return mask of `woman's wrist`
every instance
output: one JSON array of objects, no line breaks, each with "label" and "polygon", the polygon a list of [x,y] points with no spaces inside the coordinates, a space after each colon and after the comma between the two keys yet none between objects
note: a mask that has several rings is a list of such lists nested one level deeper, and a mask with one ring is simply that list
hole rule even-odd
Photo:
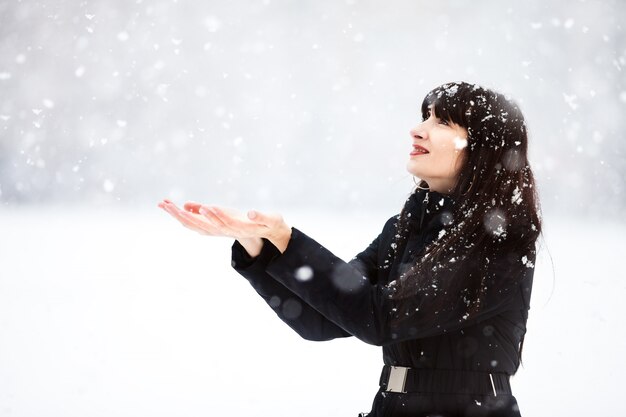
[{"label": "woman's wrist", "polygon": [[283,222],[273,235],[268,237],[268,239],[282,254],[286,249],[291,238],[292,230],[290,226]]},{"label": "woman's wrist", "polygon": [[253,258],[257,257],[260,253],[262,249],[263,245],[263,239],[256,237],[252,237],[248,238],[238,238],[237,240],[244,248],[250,257]]}]

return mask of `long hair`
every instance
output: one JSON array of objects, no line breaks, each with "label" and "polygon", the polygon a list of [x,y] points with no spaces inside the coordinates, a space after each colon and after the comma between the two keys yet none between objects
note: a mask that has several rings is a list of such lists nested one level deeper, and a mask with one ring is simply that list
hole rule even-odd
[{"label": "long hair", "polygon": [[[424,99],[421,108],[423,120],[428,117],[429,106],[434,105],[434,112],[437,117],[464,127],[468,132],[466,152],[457,182],[449,195],[455,203],[439,237],[427,245],[414,263],[394,281],[390,299],[403,300],[421,292],[436,296],[436,305],[444,309],[462,296],[467,305],[467,313],[470,318],[481,310],[489,260],[499,255],[535,261],[535,242],[541,232],[538,196],[532,171],[527,157],[528,141],[527,127],[519,106],[508,97],[475,84],[456,82],[441,85],[428,93]],[[402,254],[407,242],[409,216],[408,199],[399,216],[393,249],[395,258]],[[417,187],[424,187],[428,184],[422,180]],[[395,319],[403,319],[400,309]],[[438,314],[437,310],[424,314]],[[503,280],[506,276],[497,278]]]}]

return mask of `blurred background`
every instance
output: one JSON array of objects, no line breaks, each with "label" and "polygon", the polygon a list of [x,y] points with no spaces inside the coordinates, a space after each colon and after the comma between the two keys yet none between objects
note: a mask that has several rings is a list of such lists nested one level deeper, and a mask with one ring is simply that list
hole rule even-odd
[{"label": "blurred background", "polygon": [[626,283],[619,261],[626,252],[626,142],[624,137],[626,101],[626,3],[620,0],[528,1],[328,1],[50,0],[0,0],[0,416],[271,415],[352,415],[369,410],[382,364],[380,350],[352,338],[324,343],[303,342],[283,324],[230,267],[230,241],[193,235],[155,208],[161,198],[281,212],[287,220],[347,260],[375,238],[387,218],[398,212],[415,183],[405,167],[411,147],[410,128],[420,121],[420,103],[428,91],[444,82],[464,80],[508,94],[520,104],[530,129],[530,159],[536,175],[544,214],[545,232],[537,267],[524,366],[513,382],[524,416],[617,415],[621,412],[617,382],[625,367],[622,304]]},{"label": "blurred background", "polygon": [[397,209],[413,182],[404,167],[410,150],[409,129],[420,121],[420,102],[431,88],[448,81],[463,80],[495,89],[517,99],[526,115],[531,135],[531,155],[546,209],[623,214],[626,205],[625,176],[626,39],[622,22],[626,9],[623,1],[530,1],[521,6],[509,1],[394,1],[383,4],[374,1],[304,2],[274,0],[238,2],[222,1],[57,1],[3,1],[0,5],[0,202],[4,205],[64,203],[87,205],[117,204],[134,205],[152,204],[160,198],[189,199],[232,205],[343,207],[349,209]]}]

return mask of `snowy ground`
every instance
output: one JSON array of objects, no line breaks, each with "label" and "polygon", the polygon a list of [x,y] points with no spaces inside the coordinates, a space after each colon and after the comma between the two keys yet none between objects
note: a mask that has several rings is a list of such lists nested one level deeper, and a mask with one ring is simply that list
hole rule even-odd
[{"label": "snowy ground", "polygon": [[[128,211],[60,209],[1,209],[0,217],[0,416],[32,417],[137,416],[356,416],[359,411],[368,411],[377,386],[382,359],[380,349],[351,338],[322,343],[304,341],[279,321],[243,278],[230,269],[230,240],[202,237],[182,228],[154,206],[142,211]],[[619,261],[626,253],[625,222],[598,223],[578,218],[546,218],[545,245],[537,263],[529,331],[525,346],[525,366],[513,379],[513,386],[525,416],[619,416],[622,407],[617,386],[626,362],[626,315],[621,311],[626,285]],[[374,238],[391,213],[355,215],[282,211],[288,222],[306,232],[347,261]]]}]

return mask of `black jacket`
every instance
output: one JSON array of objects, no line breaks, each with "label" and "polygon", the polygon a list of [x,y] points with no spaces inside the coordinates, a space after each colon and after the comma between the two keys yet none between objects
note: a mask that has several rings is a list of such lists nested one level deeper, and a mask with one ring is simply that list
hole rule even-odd
[{"label": "black jacket", "polygon": [[367,343],[382,346],[384,364],[421,368],[473,370],[514,374],[519,366],[519,347],[525,333],[535,259],[494,259],[495,278],[507,283],[487,292],[481,312],[469,321],[463,299],[440,315],[424,314],[431,307],[429,294],[417,294],[419,305],[408,318],[398,325],[390,323],[389,316],[394,306],[385,294],[386,284],[397,278],[400,269],[410,263],[429,242],[437,238],[443,226],[443,217],[454,203],[449,196],[430,191],[418,190],[410,196],[408,207],[411,213],[409,238],[401,257],[392,260],[390,247],[393,242],[399,215],[392,216],[385,224],[382,231],[365,250],[346,263],[297,228],[292,228],[292,236],[283,255],[267,239],[259,256],[251,258],[236,240],[232,247],[232,267],[246,278],[282,320],[305,339],[319,341],[342,337],[354,336]]}]

